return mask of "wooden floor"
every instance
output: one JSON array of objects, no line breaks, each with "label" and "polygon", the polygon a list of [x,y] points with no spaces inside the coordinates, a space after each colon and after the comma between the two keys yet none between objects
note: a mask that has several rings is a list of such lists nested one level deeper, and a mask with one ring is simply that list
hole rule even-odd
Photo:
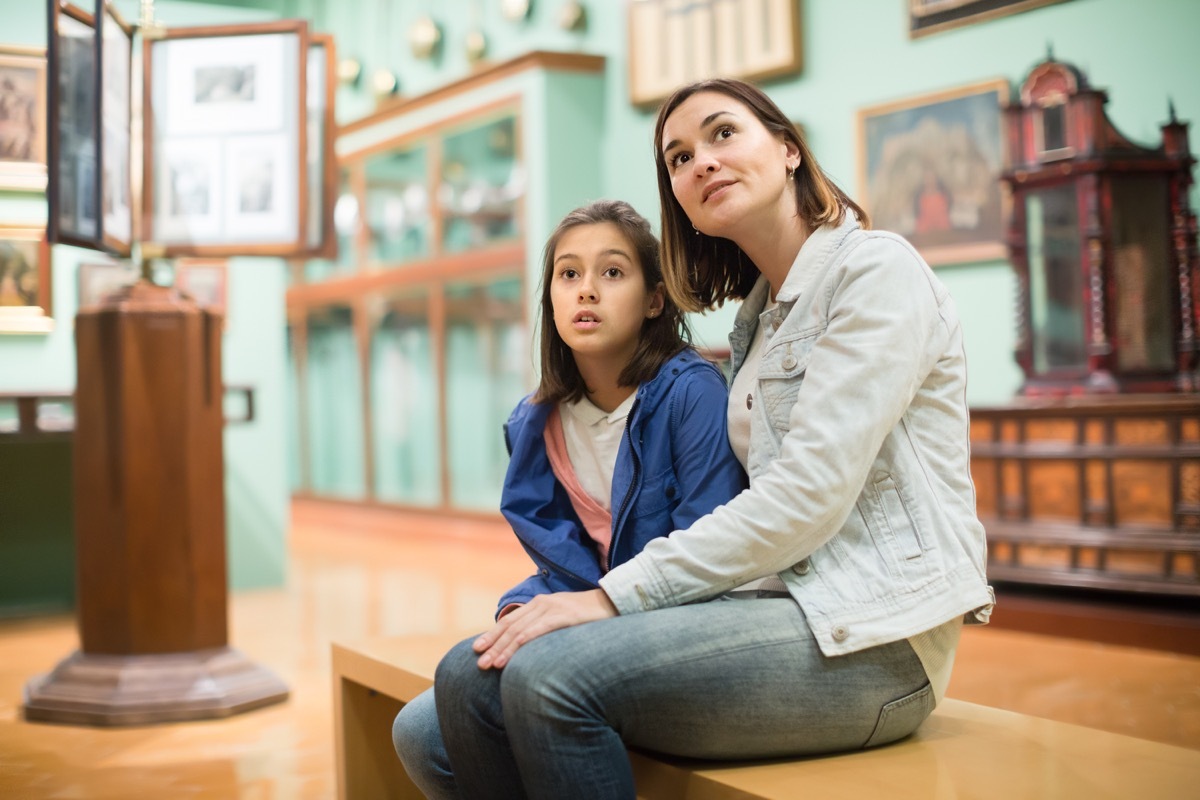
[{"label": "wooden floor", "polygon": [[[334,794],[330,640],[417,632],[460,631],[465,637],[489,622],[497,595],[529,571],[529,562],[501,523],[450,522],[437,518],[298,503],[294,508],[289,581],[285,589],[238,593],[231,599],[230,644],[277,672],[293,690],[288,702],[222,720],[119,729],[106,729],[24,722],[20,710],[22,687],[29,678],[48,670],[78,645],[72,619],[64,617],[0,623],[0,797],[20,800],[50,798],[332,798]],[[951,697],[1200,750],[1200,657],[1053,637],[998,626],[965,630],[949,691]]]}]

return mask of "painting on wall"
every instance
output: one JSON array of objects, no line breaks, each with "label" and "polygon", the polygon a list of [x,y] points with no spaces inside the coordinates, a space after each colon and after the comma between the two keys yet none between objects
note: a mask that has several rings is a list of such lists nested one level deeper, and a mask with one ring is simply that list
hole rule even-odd
[{"label": "painting on wall", "polygon": [[78,307],[82,309],[99,303],[112,293],[137,281],[139,277],[139,272],[130,261],[92,261],[79,263],[78,272]]},{"label": "painting on wall", "polygon": [[0,225],[0,333],[43,333],[52,330],[50,286],[50,251],[43,226],[17,225]]},{"label": "painting on wall", "polygon": [[995,80],[863,109],[858,114],[859,142],[859,196],[876,228],[904,235],[931,264],[963,263],[1004,258],[1003,223],[1006,200],[998,177],[1003,163],[1001,109],[1010,96],[1006,80]]},{"label": "painting on wall", "polygon": [[1066,0],[907,0],[909,8],[909,29],[911,39],[947,29],[966,25],[1062,2]]},{"label": "painting on wall", "polygon": [[0,46],[0,190],[43,190],[46,186],[46,60],[44,51],[32,48]]},{"label": "painting on wall", "polygon": [[227,264],[225,260],[202,259],[178,259],[175,264],[175,288],[192,298],[200,306],[224,316],[226,312],[227,294]]}]

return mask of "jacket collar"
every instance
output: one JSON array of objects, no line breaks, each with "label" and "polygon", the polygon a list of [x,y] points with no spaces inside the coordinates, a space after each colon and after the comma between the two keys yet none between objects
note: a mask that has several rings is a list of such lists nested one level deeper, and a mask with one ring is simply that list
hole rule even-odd
[{"label": "jacket collar", "polygon": [[824,225],[810,233],[799,251],[777,296],[777,300],[781,303],[794,302],[814,278],[826,265],[829,257],[842,243],[850,233],[860,228],[860,224],[852,211],[846,210],[842,223],[838,225]]}]

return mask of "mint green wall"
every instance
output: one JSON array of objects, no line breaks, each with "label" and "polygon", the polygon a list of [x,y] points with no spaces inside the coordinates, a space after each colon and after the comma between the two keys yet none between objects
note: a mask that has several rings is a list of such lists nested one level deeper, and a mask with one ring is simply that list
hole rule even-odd
[{"label": "mint green wall", "polygon": [[[1200,150],[1200,50],[1194,43],[1200,26],[1200,4],[1194,0],[1075,0],[910,40],[907,33],[906,0],[801,0],[803,69],[799,76],[770,82],[765,87],[787,113],[803,123],[822,165],[848,192],[858,192],[856,112],[862,107],[998,77],[1007,78],[1015,89],[1052,43],[1056,57],[1084,69],[1092,84],[1109,92],[1108,113],[1119,130],[1137,142],[1158,143],[1158,125],[1166,120],[1168,97],[1174,100],[1179,118],[1192,123],[1193,151]],[[418,94],[469,73],[463,45],[473,10],[490,43],[489,58],[501,61],[532,49],[559,49],[607,56],[602,148],[598,154],[581,148],[580,162],[598,161],[603,195],[624,198],[653,219],[658,215],[651,146],[653,112],[634,109],[628,102],[625,3],[588,2],[588,30],[581,35],[558,30],[555,18],[562,3],[536,0],[531,18],[519,24],[504,20],[495,0],[447,0],[441,3],[394,3],[382,14],[379,3],[334,3],[330,0],[294,0],[290,7],[336,35],[340,55],[353,55],[365,64],[362,84],[339,93],[339,118],[349,120],[375,108],[368,91],[370,72],[383,65],[398,72],[402,94]],[[1021,374],[1013,361],[1015,281],[1007,261],[941,267],[938,272],[957,300],[964,323],[970,370],[968,400],[975,405],[1004,402],[1018,389]],[[444,27],[441,59],[427,61],[414,60],[406,42],[410,22],[423,13],[431,13]],[[694,322],[699,338],[707,344],[723,344],[734,310],[728,307]],[[553,177],[555,186],[571,181],[568,175]],[[570,140],[547,146],[571,147]]]}]

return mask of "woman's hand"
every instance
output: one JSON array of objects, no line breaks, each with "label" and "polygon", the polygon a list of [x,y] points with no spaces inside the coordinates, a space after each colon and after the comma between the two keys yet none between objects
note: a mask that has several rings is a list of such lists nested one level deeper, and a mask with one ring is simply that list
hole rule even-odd
[{"label": "woman's hand", "polygon": [[480,636],[473,644],[474,650],[479,653],[478,666],[482,669],[503,668],[522,645],[552,631],[582,623],[618,616],[617,610],[603,590],[595,589],[581,592],[561,592],[536,596],[528,603],[503,616],[492,629]]}]

